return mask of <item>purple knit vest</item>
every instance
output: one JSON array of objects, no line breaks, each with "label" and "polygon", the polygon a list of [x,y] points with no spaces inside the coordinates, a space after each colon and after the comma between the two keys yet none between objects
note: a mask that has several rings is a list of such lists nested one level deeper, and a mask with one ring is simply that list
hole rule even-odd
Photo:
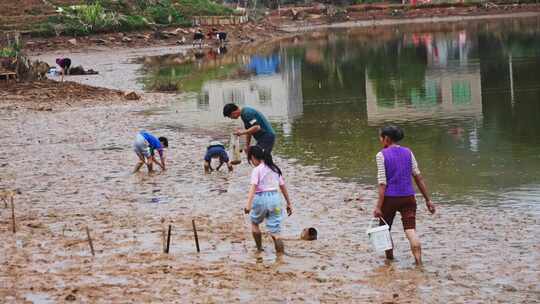
[{"label": "purple knit vest", "polygon": [[412,152],[407,148],[398,146],[383,148],[382,152],[384,156],[384,161],[386,173],[387,185],[385,193],[385,196],[395,197],[400,196],[410,196],[416,194],[412,184]]}]

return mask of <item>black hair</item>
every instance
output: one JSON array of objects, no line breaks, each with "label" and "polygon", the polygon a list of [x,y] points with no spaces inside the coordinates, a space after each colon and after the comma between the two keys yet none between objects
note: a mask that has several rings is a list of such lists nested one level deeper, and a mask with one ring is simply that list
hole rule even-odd
[{"label": "black hair", "polygon": [[230,117],[231,113],[237,110],[238,108],[238,106],[233,103],[227,103],[223,108],[223,113],[224,117]]},{"label": "black hair", "polygon": [[397,142],[401,141],[404,137],[404,132],[400,127],[393,125],[389,125],[380,129],[380,136],[382,137],[386,137],[390,138],[393,142]]},{"label": "black hair", "polygon": [[255,146],[251,146],[248,150],[248,161],[251,165],[251,157],[254,157],[255,159],[264,161],[265,165],[269,167],[270,169],[276,173],[281,176],[282,175],[282,171],[281,170],[273,161],[271,154],[264,150],[260,147],[256,145]]},{"label": "black hair", "polygon": [[159,137],[158,139],[163,145],[163,146],[167,148],[168,146],[168,139],[165,137]]}]

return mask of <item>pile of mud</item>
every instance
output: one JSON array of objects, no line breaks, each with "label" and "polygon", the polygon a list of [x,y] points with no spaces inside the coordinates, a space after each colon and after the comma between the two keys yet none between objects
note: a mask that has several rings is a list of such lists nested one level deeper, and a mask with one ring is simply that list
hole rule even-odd
[{"label": "pile of mud", "polygon": [[51,80],[43,80],[45,81],[23,82],[0,82],[0,108],[11,107],[15,106],[25,108],[49,110],[52,106],[63,105],[80,105],[89,103],[94,104],[104,102],[116,102],[123,99],[123,91],[95,87],[70,81],[58,82]]}]

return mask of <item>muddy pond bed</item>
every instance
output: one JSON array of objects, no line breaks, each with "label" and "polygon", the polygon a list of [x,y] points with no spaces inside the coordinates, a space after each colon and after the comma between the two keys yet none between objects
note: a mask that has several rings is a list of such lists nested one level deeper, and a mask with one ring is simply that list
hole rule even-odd
[{"label": "muddy pond bed", "polygon": [[[457,23],[434,29],[415,27],[380,28],[370,31],[350,29],[312,33],[284,41],[251,54],[219,53],[185,62],[185,55],[159,57],[155,50],[146,61],[107,59],[99,53],[80,54],[84,61],[110,67],[111,72],[79,81],[110,83],[118,64],[128,76],[116,79],[115,86],[148,91],[142,101],[119,105],[95,105],[43,112],[26,110],[1,109],[2,151],[0,155],[0,187],[21,190],[14,200],[18,233],[11,233],[11,210],[0,203],[0,299],[6,303],[54,303],[61,302],[102,303],[119,302],[228,303],[234,302],[299,303],[530,303],[539,302],[540,247],[536,233],[540,227],[540,143],[538,139],[540,84],[534,72],[540,68],[540,30],[537,19],[496,21],[487,28],[479,23]],[[204,175],[201,160],[210,139],[225,139],[238,124],[221,118],[220,108],[229,101],[252,105],[268,114],[279,134],[276,151],[296,212],[284,222],[284,235],[294,240],[305,227],[315,227],[319,233],[317,242],[286,241],[286,255],[277,259],[268,237],[264,237],[265,252],[257,254],[241,212],[245,200],[250,168],[245,161],[232,173]],[[390,121],[404,126],[407,136],[403,144],[413,148],[439,209],[430,217],[420,197],[416,227],[423,244],[424,268],[415,268],[399,218],[395,222],[392,233],[396,247],[396,261],[388,263],[370,248],[365,234],[376,195],[374,154],[378,151],[377,128]],[[137,161],[130,144],[140,128],[170,138],[168,171],[151,175],[129,173]],[[172,225],[170,255],[163,254],[163,230]],[[196,253],[191,220],[197,223],[201,252]],[[85,228],[92,234],[95,257],[90,253]],[[167,88],[168,94],[154,92],[162,85]]]}]

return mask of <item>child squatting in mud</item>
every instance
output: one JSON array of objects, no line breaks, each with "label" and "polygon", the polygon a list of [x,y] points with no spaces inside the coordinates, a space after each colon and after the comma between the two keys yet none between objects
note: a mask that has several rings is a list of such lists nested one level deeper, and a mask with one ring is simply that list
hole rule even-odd
[{"label": "child squatting in mud", "polygon": [[[377,218],[383,218],[391,228],[393,220],[397,211],[400,212],[405,233],[409,241],[412,253],[415,259],[416,265],[421,265],[421,244],[416,232],[416,206],[415,192],[412,182],[412,177],[420,190],[426,202],[426,206],[430,213],[435,213],[435,206],[429,197],[427,189],[419,170],[417,162],[411,150],[405,147],[398,145],[398,142],[404,138],[404,133],[401,128],[394,126],[386,126],[380,130],[380,141],[384,148],[376,155],[376,159],[378,172],[378,200],[372,215]],[[387,259],[393,259],[393,249],[385,251]],[[385,223],[381,219],[380,226]]]},{"label": "child squatting in mud", "polygon": [[214,170],[211,166],[211,162],[213,158],[218,158],[220,163],[215,170],[218,171],[224,163],[227,165],[229,172],[233,171],[233,167],[230,160],[225,148],[224,144],[218,141],[211,141],[207,149],[206,153],[204,157],[204,164],[203,162],[204,169],[207,174]]},{"label": "child squatting in mud", "polygon": [[245,213],[249,213],[250,218],[252,225],[252,232],[256,245],[258,251],[262,251],[262,234],[259,225],[266,219],[266,227],[270,234],[274,242],[276,253],[280,254],[284,253],[284,243],[280,236],[281,229],[281,225],[283,218],[282,201],[278,191],[280,189],[286,201],[286,209],[289,216],[292,215],[293,210],[281,171],[279,167],[275,165],[270,154],[258,146],[251,146],[248,150],[248,161],[255,167],[252,172]]}]

